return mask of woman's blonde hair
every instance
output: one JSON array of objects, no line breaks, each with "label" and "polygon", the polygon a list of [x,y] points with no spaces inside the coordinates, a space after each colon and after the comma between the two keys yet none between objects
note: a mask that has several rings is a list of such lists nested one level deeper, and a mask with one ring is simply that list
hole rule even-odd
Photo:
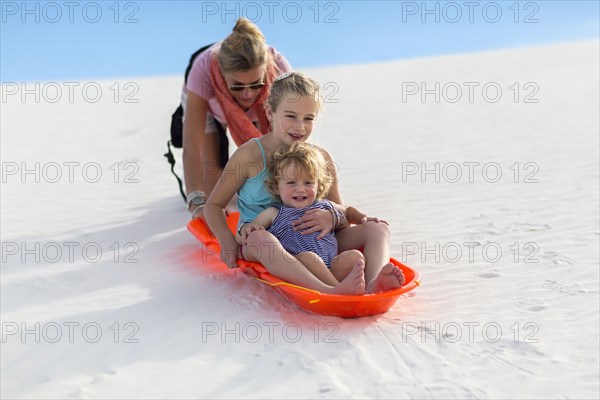
[{"label": "woman's blonde hair", "polygon": [[304,142],[294,142],[292,145],[274,153],[268,163],[268,177],[265,182],[268,189],[271,194],[280,199],[278,192],[278,180],[284,178],[284,171],[288,166],[293,165],[296,167],[295,173],[305,172],[317,183],[317,200],[323,199],[328,193],[334,180],[335,172],[332,164],[326,160],[321,149],[314,145]]},{"label": "woman's blonde hair", "polygon": [[277,107],[284,99],[291,102],[298,101],[300,97],[307,96],[313,97],[317,103],[318,109],[320,109],[322,102],[320,95],[320,91],[319,84],[311,78],[300,72],[288,72],[275,79],[271,86],[268,98],[267,97],[266,103],[271,107],[272,111],[276,111]]},{"label": "woman's blonde hair", "polygon": [[266,46],[265,37],[257,26],[244,17],[240,17],[237,21],[232,33],[228,37],[224,39],[217,55],[217,59],[221,68],[224,73],[228,73],[240,71],[246,71],[267,64],[270,57]]}]

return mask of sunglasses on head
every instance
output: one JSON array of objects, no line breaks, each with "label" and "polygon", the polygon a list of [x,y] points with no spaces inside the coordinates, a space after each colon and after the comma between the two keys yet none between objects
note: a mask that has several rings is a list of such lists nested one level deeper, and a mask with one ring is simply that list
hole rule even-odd
[{"label": "sunglasses on head", "polygon": [[265,85],[265,83],[252,83],[254,84],[242,85],[233,85],[229,86],[229,90],[233,92],[237,92],[241,91],[245,89],[255,90],[262,89]]}]

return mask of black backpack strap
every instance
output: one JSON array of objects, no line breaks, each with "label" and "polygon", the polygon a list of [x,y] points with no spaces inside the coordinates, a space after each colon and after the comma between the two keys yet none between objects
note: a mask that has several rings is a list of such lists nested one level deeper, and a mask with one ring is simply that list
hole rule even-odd
[{"label": "black backpack strap", "polygon": [[171,171],[173,175],[174,175],[178,182],[180,192],[183,198],[184,202],[186,202],[186,195],[183,189],[183,184],[181,179],[176,173],[174,170],[175,164],[175,159],[173,154],[171,150],[171,143],[170,139],[167,143],[168,151],[164,155],[167,159],[169,163],[171,166]]},{"label": "black backpack strap", "polygon": [[171,144],[176,148],[182,148],[183,143],[183,106],[180,104],[174,113],[172,114],[170,131],[171,135]]},{"label": "black backpack strap", "polygon": [[[215,119],[215,123],[218,131],[219,139],[219,163],[222,169],[224,168],[228,161],[229,157],[229,141],[224,126]],[[172,143],[170,139],[167,143],[167,147],[168,151],[164,155],[171,166],[171,171],[177,180],[178,181],[179,189],[184,201],[187,201],[186,195],[183,189],[183,185],[182,180],[177,174],[174,170],[175,164],[175,159],[171,149]]]},{"label": "black backpack strap", "polygon": [[226,134],[225,129],[221,123],[213,117],[213,119],[217,128],[217,132],[219,137],[218,151],[219,153],[219,161],[220,167],[224,169],[228,161],[229,157],[229,140]]}]

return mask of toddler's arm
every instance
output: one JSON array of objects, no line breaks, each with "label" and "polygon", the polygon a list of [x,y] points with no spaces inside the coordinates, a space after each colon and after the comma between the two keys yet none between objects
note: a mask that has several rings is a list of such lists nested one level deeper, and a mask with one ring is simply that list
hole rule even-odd
[{"label": "toddler's arm", "polygon": [[278,213],[278,209],[274,207],[270,207],[261,212],[253,221],[249,223],[245,223],[241,225],[238,231],[239,236],[242,244],[246,244],[248,235],[252,232],[256,230],[263,229],[267,229],[271,227],[273,221]]}]

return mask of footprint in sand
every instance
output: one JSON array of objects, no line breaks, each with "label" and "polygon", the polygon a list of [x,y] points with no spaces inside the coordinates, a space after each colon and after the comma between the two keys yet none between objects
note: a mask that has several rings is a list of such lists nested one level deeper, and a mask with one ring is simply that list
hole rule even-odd
[{"label": "footprint in sand", "polygon": [[498,277],[502,276],[499,273],[495,272],[487,272],[477,275],[482,278],[489,279]]},{"label": "footprint in sand", "polygon": [[567,256],[563,254],[551,251],[547,251],[540,254],[540,257],[548,261],[546,264],[550,264],[556,266],[573,265],[572,259]]},{"label": "footprint in sand", "polygon": [[531,299],[523,299],[518,302],[518,309],[525,311],[534,312],[538,312],[542,311],[546,309],[546,307],[545,303],[539,300]]},{"label": "footprint in sand", "polygon": [[241,308],[247,310],[258,310],[261,306],[261,301],[251,295],[243,294],[237,294],[229,298],[229,302],[236,307]]},{"label": "footprint in sand", "polygon": [[229,274],[220,273],[218,274],[211,274],[206,276],[207,279],[209,279],[217,281],[224,281],[231,280],[231,275]]},{"label": "footprint in sand", "polygon": [[562,293],[571,294],[582,294],[587,292],[582,290],[580,285],[575,283],[571,284],[564,282],[559,282],[552,280],[544,280],[542,286],[543,288],[555,290]]},{"label": "footprint in sand", "polygon": [[546,307],[543,305],[535,305],[528,308],[527,309],[528,311],[537,312],[544,310]]},{"label": "footprint in sand", "polygon": [[546,231],[552,229],[552,226],[548,224],[542,224],[522,223],[517,223],[516,225],[526,232]]}]

